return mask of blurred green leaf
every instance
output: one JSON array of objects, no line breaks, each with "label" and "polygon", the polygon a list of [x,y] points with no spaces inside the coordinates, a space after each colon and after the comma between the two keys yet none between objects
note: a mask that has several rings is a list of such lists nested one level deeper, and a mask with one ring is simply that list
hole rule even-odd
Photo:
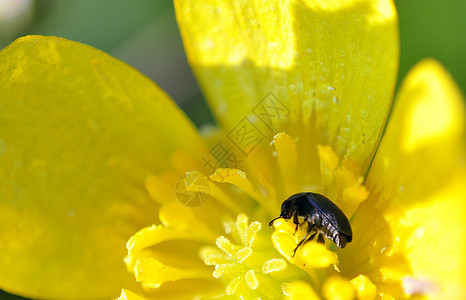
[{"label": "blurred green leaf", "polygon": [[399,79],[398,85],[412,66],[425,57],[431,57],[441,62],[452,75],[464,92],[466,85],[466,61],[465,57],[466,45],[465,33],[466,23],[466,1],[462,0],[397,0],[396,4],[399,16],[401,36],[401,55]]},{"label": "blurred green leaf", "polygon": [[34,34],[53,35],[81,42],[106,51],[110,51],[114,47],[126,39],[159,15],[172,7],[171,1],[136,0],[137,1],[115,0],[100,0],[60,1],[43,0],[35,2],[40,6],[49,6],[49,11],[26,34]]}]

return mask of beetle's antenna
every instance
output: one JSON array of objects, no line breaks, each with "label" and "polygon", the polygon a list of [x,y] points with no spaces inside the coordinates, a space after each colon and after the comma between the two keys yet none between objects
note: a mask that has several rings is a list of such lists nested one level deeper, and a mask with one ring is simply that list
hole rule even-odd
[{"label": "beetle's antenna", "polygon": [[269,227],[271,227],[272,226],[274,221],[277,219],[282,218],[282,216],[280,216],[275,218],[269,222]]}]

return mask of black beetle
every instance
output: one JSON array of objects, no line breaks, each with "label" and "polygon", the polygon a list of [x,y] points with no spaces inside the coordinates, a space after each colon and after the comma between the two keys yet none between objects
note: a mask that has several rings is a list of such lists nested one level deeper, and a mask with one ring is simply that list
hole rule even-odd
[{"label": "black beetle", "polygon": [[[323,236],[332,241],[340,248],[344,248],[348,242],[352,242],[352,231],[348,219],[338,206],[324,196],[316,193],[304,192],[292,195],[282,203],[280,216],[272,220],[269,224],[270,227],[275,220],[280,218],[289,219],[293,216],[293,221],[296,225],[295,234],[298,229],[298,227],[306,222],[308,223],[308,229],[306,235],[298,244],[294,250],[294,256],[299,246],[308,241],[314,238],[317,233],[319,233],[317,241],[324,244]],[[305,221],[301,224],[299,224],[298,216],[305,218]],[[311,235],[309,234],[314,230],[316,231]]]}]

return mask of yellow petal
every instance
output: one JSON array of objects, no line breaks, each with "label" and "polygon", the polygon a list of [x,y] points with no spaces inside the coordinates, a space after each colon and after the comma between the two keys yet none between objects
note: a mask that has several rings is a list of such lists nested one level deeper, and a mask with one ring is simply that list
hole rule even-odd
[{"label": "yellow petal", "polygon": [[[369,198],[356,213],[353,224],[353,245],[341,252],[342,269],[366,272],[383,294],[387,293],[397,298],[407,294],[425,294],[438,299],[457,299],[466,293],[466,240],[466,216],[465,159],[465,112],[464,101],[459,90],[445,70],[437,63],[430,59],[418,64],[408,75],[402,86],[395,108],[371,169],[366,185],[370,192]],[[342,263],[351,260],[348,266]]]},{"label": "yellow petal", "polygon": [[464,170],[465,144],[465,109],[463,97],[453,81],[443,68],[436,61],[426,60],[417,65],[408,75],[402,86],[388,127],[382,143],[376,157],[368,180],[376,187],[375,193],[384,190],[384,195],[387,199],[393,194],[405,195],[398,202],[408,199],[421,200],[420,196],[413,199],[410,195],[429,195],[437,190],[450,181],[451,177]]},{"label": "yellow petal", "polygon": [[417,205],[405,212],[403,216],[396,216],[397,226],[392,230],[397,238],[406,240],[406,256],[410,263],[413,271],[412,275],[403,277],[402,282],[403,289],[406,294],[426,294],[435,299],[459,299],[466,294],[466,217],[466,190],[465,186],[466,176],[464,176],[434,195],[425,198],[426,203]]},{"label": "yellow petal", "polygon": [[153,200],[157,202],[157,204],[169,203],[175,201],[175,194],[173,190],[173,186],[177,183],[174,183],[178,178],[175,180],[171,178],[164,178],[157,176],[151,175],[146,178],[145,185],[146,189]]},{"label": "yellow petal", "polygon": [[390,108],[398,64],[398,34],[396,13],[392,2],[387,0],[370,1],[366,0],[326,1],[263,1],[216,1],[210,0],[198,1],[178,0],[174,3],[188,58],[212,107],[220,122],[229,132],[242,120],[247,117],[258,125],[267,126],[274,132],[285,130],[294,137],[302,125],[317,127],[315,139],[321,139],[321,144],[328,144],[340,154],[347,154],[358,160],[365,171],[372,157]]},{"label": "yellow petal", "polygon": [[103,298],[116,297],[123,286],[131,288],[134,280],[124,267],[125,242],[137,230],[152,223],[156,216],[155,208],[144,188],[144,181],[149,173],[156,173],[170,167],[172,157],[178,149],[183,149],[195,157],[204,151],[195,129],[164,93],[150,80],[125,64],[91,47],[54,37],[29,36],[16,41],[0,53],[0,226],[3,230],[0,239],[0,289],[34,298]]}]

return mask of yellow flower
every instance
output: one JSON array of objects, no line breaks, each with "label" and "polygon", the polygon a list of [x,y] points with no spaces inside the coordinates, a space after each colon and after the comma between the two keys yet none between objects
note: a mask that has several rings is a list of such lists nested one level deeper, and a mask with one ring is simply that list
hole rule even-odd
[{"label": "yellow flower", "polygon": [[[447,73],[432,59],[419,63],[404,80],[382,139],[382,134],[391,106],[398,61],[398,36],[396,14],[391,1],[234,1],[178,1],[174,2],[188,57],[221,127],[201,135],[158,87],[128,66],[90,47],[58,38],[30,36],[18,40],[0,52],[0,289],[34,298],[93,298],[116,297],[122,287],[121,299],[219,297],[312,299],[322,297],[332,299],[414,298],[420,295],[442,299],[457,299],[466,293],[465,194],[465,110],[462,95]],[[280,205],[289,195],[304,191],[320,192],[335,202],[350,219],[354,240],[341,250],[328,240],[325,245],[309,241],[292,253],[307,228],[301,227],[295,235],[294,223],[278,219],[270,229],[266,224],[279,214]],[[214,171],[210,168],[220,152],[225,159]]]}]

